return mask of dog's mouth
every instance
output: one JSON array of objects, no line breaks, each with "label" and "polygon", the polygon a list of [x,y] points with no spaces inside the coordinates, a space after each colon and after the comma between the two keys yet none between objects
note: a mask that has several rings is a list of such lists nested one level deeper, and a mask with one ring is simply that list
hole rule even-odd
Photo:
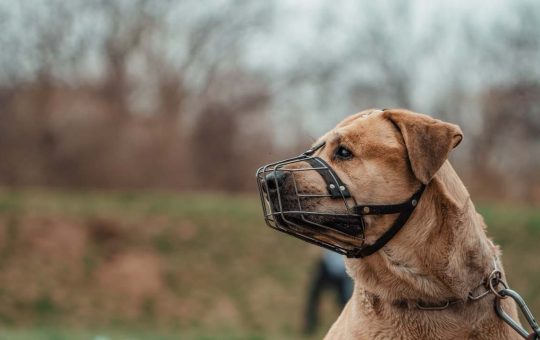
[{"label": "dog's mouth", "polygon": [[289,227],[293,226],[317,230],[331,228],[349,233],[352,226],[356,226],[362,223],[359,219],[352,216],[345,211],[338,211],[328,208],[325,199],[317,198],[299,197],[280,190],[279,194],[275,191],[265,192],[265,199],[271,208],[272,214],[275,220],[279,225]]},{"label": "dog's mouth", "polygon": [[328,245],[334,249],[337,247],[350,250],[363,244],[363,222],[361,218],[329,211],[320,212],[317,208],[324,207],[321,201],[313,200],[315,202],[301,202],[303,210],[298,210],[298,198],[283,196],[279,199],[271,193],[265,195],[266,204],[271,205],[271,219],[274,227],[287,233],[292,234],[307,241],[328,247]]},{"label": "dog's mouth", "polygon": [[[348,229],[353,222],[351,218],[346,216],[337,216],[315,215],[309,214],[309,212],[305,213],[297,213],[291,212],[289,213],[278,213],[274,216],[277,222],[282,225],[288,225],[292,224],[307,228],[319,229],[323,227],[337,229],[339,230],[344,229]],[[319,225],[322,227],[320,228],[315,225]]]},{"label": "dog's mouth", "polygon": [[[270,227],[322,247],[333,250],[339,253],[351,255],[356,253],[364,243],[364,221],[362,215],[355,210],[357,206],[355,199],[349,192],[345,184],[324,160],[310,156],[311,150],[297,157],[263,166],[256,173],[266,224]],[[313,175],[308,171],[315,172],[321,176]]]}]

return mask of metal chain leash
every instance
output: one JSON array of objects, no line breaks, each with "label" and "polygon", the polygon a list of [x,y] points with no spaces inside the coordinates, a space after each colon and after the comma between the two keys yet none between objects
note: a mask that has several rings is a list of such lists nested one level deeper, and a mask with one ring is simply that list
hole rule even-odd
[{"label": "metal chain leash", "polygon": [[[490,290],[495,296],[495,309],[498,316],[505,322],[525,339],[530,340],[540,340],[540,327],[532,314],[532,313],[523,299],[517,292],[509,288],[507,284],[502,279],[502,274],[500,270],[496,269],[490,274],[488,281]],[[532,329],[532,332],[530,333],[516,321],[509,316],[501,307],[501,300],[508,298],[509,297],[514,300]],[[498,290],[499,285],[503,285],[502,289]]]}]

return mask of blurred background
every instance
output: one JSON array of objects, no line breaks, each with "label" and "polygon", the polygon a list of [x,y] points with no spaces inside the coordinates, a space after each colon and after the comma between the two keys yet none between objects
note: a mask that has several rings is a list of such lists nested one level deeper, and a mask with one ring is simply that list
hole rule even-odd
[{"label": "blurred background", "polygon": [[[399,1],[311,0],[250,1],[246,0],[136,0],[0,1],[0,335],[1,339],[293,339],[300,338],[308,288],[320,250],[264,227],[253,175],[258,166],[299,152],[347,115],[372,107],[404,107],[459,124],[466,137],[451,159],[489,225],[488,231],[502,247],[510,285],[522,293],[538,316],[540,312],[540,69],[540,3],[536,0]],[[329,292],[322,299],[320,328],[314,337],[321,337],[340,311]]]}]

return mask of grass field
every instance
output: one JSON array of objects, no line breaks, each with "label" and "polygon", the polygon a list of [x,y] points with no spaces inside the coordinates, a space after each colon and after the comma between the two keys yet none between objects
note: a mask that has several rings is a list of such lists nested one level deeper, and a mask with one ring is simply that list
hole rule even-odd
[{"label": "grass field", "polygon": [[[257,196],[206,193],[188,194],[113,192],[4,191],[0,192],[0,339],[288,339],[299,338],[303,305],[310,272],[319,253],[318,249],[264,227]],[[512,287],[522,293],[534,312],[540,313],[540,208],[494,204],[478,204],[489,226],[488,231],[502,247],[504,255],[503,261]],[[331,297],[327,296],[324,302],[322,333],[338,314]]]}]

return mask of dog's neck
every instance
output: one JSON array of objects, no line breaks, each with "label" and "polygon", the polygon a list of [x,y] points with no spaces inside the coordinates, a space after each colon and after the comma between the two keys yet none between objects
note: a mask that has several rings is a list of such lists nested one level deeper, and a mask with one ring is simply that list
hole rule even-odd
[{"label": "dog's neck", "polygon": [[[443,301],[447,299],[467,299],[467,295],[485,279],[493,268],[493,260],[499,251],[486,236],[482,217],[477,213],[466,189],[450,164],[446,162],[429,184],[411,218],[394,239],[378,252],[364,259],[347,259],[347,267],[358,288],[369,292],[379,297],[382,301],[417,300],[432,302]],[[380,222],[387,225],[391,219],[381,218]]]}]

